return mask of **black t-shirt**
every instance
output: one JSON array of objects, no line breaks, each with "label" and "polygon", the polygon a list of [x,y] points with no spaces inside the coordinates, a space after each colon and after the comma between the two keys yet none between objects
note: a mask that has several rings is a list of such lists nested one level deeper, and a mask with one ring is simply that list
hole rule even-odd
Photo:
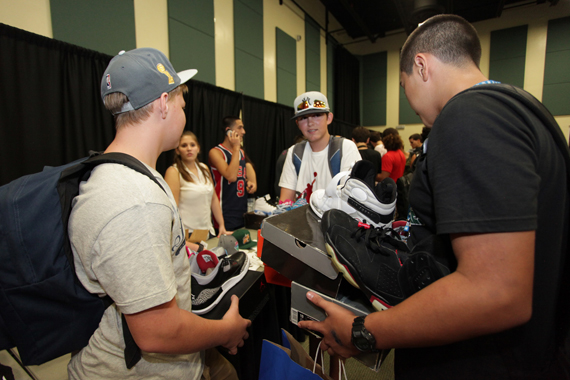
[{"label": "black t-shirt", "polygon": [[381,172],[382,165],[381,163],[382,157],[380,153],[372,149],[359,149],[359,152],[363,160],[366,160],[372,162],[375,168],[377,174]]},{"label": "black t-shirt", "polygon": [[[567,178],[563,158],[550,133],[536,117],[521,112],[495,97],[471,91],[458,94],[448,102],[436,120],[427,142],[427,154],[419,159],[410,190],[410,204],[420,225],[411,225],[411,241],[415,243],[431,234],[437,234],[438,238],[449,243],[449,233],[486,233],[536,230],[535,269],[532,319],[524,325],[502,332],[440,347],[396,350],[396,379],[477,379],[554,378],[543,372],[555,355],[556,316],[557,297],[562,275],[561,270],[568,230],[568,215]],[[450,244],[441,244],[436,254],[454,270],[455,261]]]}]

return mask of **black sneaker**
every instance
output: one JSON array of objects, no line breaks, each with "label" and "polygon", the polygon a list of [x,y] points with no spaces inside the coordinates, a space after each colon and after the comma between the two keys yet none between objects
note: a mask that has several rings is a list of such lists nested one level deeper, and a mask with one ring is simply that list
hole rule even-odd
[{"label": "black sneaker", "polygon": [[219,259],[215,254],[209,251],[203,251],[190,257],[191,275],[191,286],[192,312],[199,315],[204,314],[212,310],[220,301],[227,292],[245,276],[249,267],[249,260],[247,256],[244,252],[239,252],[235,253],[230,256],[225,256]]},{"label": "black sneaker", "polygon": [[406,243],[400,240],[397,234],[381,228],[374,228],[368,225],[357,221],[343,211],[333,209],[324,213],[321,224],[326,246],[326,250],[334,265],[350,284],[362,290],[376,310],[383,310],[392,307],[419,290],[445,275],[441,270],[432,256],[425,252],[410,254]]}]

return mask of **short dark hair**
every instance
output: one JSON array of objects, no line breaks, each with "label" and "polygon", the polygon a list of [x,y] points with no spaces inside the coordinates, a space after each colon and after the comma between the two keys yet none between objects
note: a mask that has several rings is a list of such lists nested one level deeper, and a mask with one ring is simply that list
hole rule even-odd
[{"label": "short dark hair", "polygon": [[377,143],[375,142],[382,141],[382,134],[378,131],[371,131],[370,140],[370,142]]},{"label": "short dark hair", "polygon": [[422,137],[422,142],[426,140],[427,139],[429,134],[431,131],[431,127],[424,126],[422,129],[421,135]]},{"label": "short dark hair", "polygon": [[238,117],[231,116],[227,116],[223,118],[222,123],[223,128],[224,132],[227,128],[231,128],[236,121],[241,119]]},{"label": "short dark hair", "polygon": [[360,126],[359,127],[355,127],[352,131],[352,140],[353,138],[356,143],[366,143],[369,138],[370,138],[371,132],[367,128]]},{"label": "short dark hair", "polygon": [[400,71],[410,75],[414,64],[414,57],[419,53],[428,53],[433,55],[443,62],[457,66],[461,66],[468,62],[473,62],[478,68],[480,63],[481,53],[481,45],[476,30],[470,23],[460,16],[448,14],[434,16],[430,18],[412,32],[404,44],[401,50],[400,61]]},{"label": "short dark hair", "polygon": [[413,134],[408,138],[410,139],[423,141],[421,135],[416,133],[417,134]]}]

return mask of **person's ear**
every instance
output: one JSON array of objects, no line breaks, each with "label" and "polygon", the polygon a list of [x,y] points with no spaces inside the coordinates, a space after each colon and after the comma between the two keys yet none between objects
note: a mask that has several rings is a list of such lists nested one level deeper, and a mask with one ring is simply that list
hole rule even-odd
[{"label": "person's ear", "polygon": [[330,125],[332,123],[334,116],[332,112],[329,112],[327,116],[327,125]]},{"label": "person's ear", "polygon": [[420,53],[415,56],[414,61],[414,69],[416,70],[422,81],[427,81],[428,77],[428,68],[426,56]]},{"label": "person's ear", "polygon": [[158,104],[159,105],[160,113],[162,118],[165,119],[168,113],[169,107],[168,103],[168,99],[169,95],[165,92],[160,96]]}]

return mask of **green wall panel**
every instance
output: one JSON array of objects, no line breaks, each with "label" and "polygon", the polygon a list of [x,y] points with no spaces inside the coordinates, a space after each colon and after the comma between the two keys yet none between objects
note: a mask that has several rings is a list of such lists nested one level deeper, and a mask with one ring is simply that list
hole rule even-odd
[{"label": "green wall panel", "polygon": [[136,39],[133,1],[120,1],[106,0],[92,1],[62,0],[50,0],[50,8],[53,34],[53,38],[83,47],[114,56],[121,50],[131,50],[136,48]]},{"label": "green wall panel", "polygon": [[[544,79],[544,84],[570,83],[570,49],[564,50],[551,52],[546,55],[545,65],[549,70],[545,70]],[[570,35],[568,37],[570,40]]]},{"label": "green wall panel", "polygon": [[239,0],[234,0],[234,31],[235,47],[256,57],[263,59],[263,9],[257,10]]},{"label": "green wall panel", "polygon": [[517,86],[523,89],[524,85],[524,77],[525,57],[514,57],[516,58],[504,59],[499,62],[501,63],[497,62],[491,66],[489,78],[495,80],[505,83]]},{"label": "green wall panel", "polygon": [[202,32],[172,18],[169,18],[169,38],[170,60],[176,71],[194,68],[198,70],[198,74],[194,78],[194,79],[212,84],[215,84],[215,48],[213,36],[206,35]]},{"label": "green wall panel", "polygon": [[328,37],[327,42],[327,98],[329,102],[330,108],[334,115],[334,90],[335,92],[334,85],[334,55],[335,43],[332,37]]},{"label": "green wall panel", "polygon": [[305,36],[306,78],[306,91],[320,91],[320,28],[318,24],[307,15],[305,18]]},{"label": "green wall panel", "polygon": [[244,94],[264,99],[263,38],[263,4],[261,0],[234,0],[234,33],[235,55],[235,90]]},{"label": "green wall panel", "polygon": [[168,14],[170,19],[174,19],[181,23],[200,31],[212,37],[215,35],[213,0],[168,0]]},{"label": "green wall panel", "polygon": [[362,126],[374,126],[386,124],[386,101],[387,79],[387,52],[381,52],[375,54],[367,55],[362,57],[362,91],[361,95],[362,121]]},{"label": "green wall panel", "polygon": [[565,18],[554,19],[549,21],[548,26],[548,38],[546,51],[548,53],[556,51],[564,50],[568,50],[570,47],[570,17],[563,17]]},{"label": "green wall panel", "polygon": [[570,99],[570,83],[560,83],[556,84],[544,85],[542,102],[549,110],[553,115],[570,115],[570,109],[569,105]]},{"label": "green wall panel", "polygon": [[276,27],[276,49],[277,71],[277,102],[283,104],[292,106],[293,102],[297,95],[296,84],[297,77],[296,72],[296,40],[280,29]]},{"label": "green wall panel", "polygon": [[570,74],[568,70],[570,59],[570,16],[563,18],[550,20],[548,24],[544,77],[543,96],[543,102],[553,115],[570,115]]},{"label": "green wall panel", "polygon": [[235,54],[235,60],[236,64],[235,69],[235,87],[237,92],[242,92],[247,95],[259,98],[264,100],[264,88],[263,59],[255,57],[241,50],[236,49]]},{"label": "green wall panel", "polygon": [[[422,122],[420,118],[411,107],[405,95],[404,89],[400,86],[399,107],[399,124],[417,124],[417,123],[421,124]],[[391,125],[387,127],[396,127]]]},{"label": "green wall panel", "polygon": [[527,24],[522,26],[499,30],[491,32],[490,62],[489,67],[489,78],[495,80],[520,87],[524,87],[525,62],[528,28]]}]

